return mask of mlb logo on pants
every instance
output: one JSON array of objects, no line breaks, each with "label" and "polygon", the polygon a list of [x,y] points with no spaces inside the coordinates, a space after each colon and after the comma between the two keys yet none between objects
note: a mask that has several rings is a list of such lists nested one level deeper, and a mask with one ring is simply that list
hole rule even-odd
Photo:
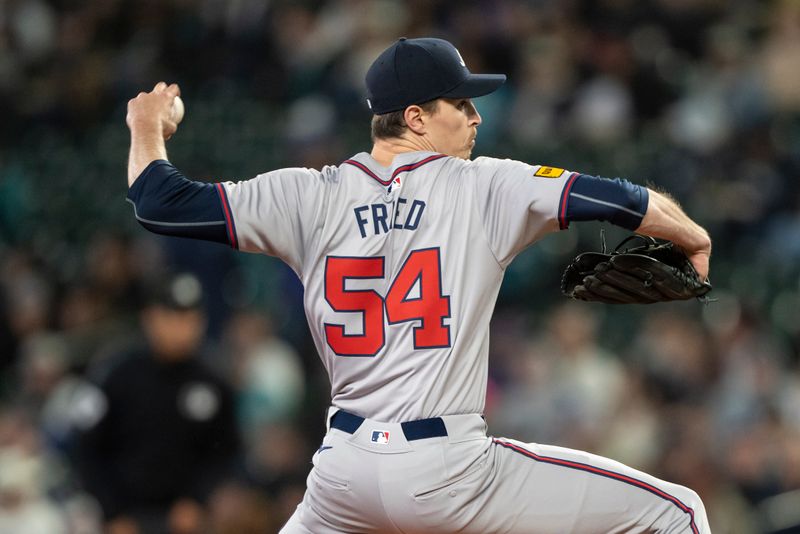
[{"label": "mlb logo on pants", "polygon": [[389,431],[375,430],[372,433],[371,440],[373,443],[382,444],[389,444]]}]

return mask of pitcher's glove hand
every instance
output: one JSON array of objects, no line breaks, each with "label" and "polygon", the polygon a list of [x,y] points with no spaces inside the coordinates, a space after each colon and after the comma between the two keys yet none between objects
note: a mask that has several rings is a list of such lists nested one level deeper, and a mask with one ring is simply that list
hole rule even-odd
[{"label": "pitcher's glove hand", "polygon": [[[633,234],[621,242],[612,253],[606,253],[604,243],[602,253],[586,252],[578,255],[565,270],[562,276],[561,287],[563,293],[574,299],[618,304],[639,303],[643,304],[697,298],[704,302],[709,302],[705,295],[713,288],[708,281],[701,281],[687,256],[671,242],[659,242],[652,238]],[[634,246],[623,247],[631,241],[638,241]]]}]

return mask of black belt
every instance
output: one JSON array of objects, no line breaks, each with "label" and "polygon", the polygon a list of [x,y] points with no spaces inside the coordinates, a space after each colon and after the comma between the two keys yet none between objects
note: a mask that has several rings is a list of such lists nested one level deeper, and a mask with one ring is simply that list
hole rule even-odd
[{"label": "black belt", "polygon": [[[435,437],[443,437],[448,435],[444,422],[440,417],[399,423],[407,440],[411,441]],[[352,434],[356,432],[361,425],[366,419],[345,411],[339,410],[332,417],[330,421],[330,427]]]}]

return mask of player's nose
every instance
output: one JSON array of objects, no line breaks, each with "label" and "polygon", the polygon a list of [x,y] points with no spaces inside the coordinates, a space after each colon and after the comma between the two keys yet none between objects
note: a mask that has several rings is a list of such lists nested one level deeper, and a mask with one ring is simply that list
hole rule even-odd
[{"label": "player's nose", "polygon": [[478,112],[476,111],[473,117],[472,118],[472,124],[476,127],[482,123],[482,118]]},{"label": "player's nose", "polygon": [[472,102],[470,102],[469,122],[471,126],[477,126],[482,123],[482,119],[481,115],[480,115]]}]

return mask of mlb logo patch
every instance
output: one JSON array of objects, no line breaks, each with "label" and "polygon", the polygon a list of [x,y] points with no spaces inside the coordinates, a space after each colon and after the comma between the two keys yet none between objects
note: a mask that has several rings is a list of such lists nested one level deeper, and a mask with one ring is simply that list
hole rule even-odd
[{"label": "mlb logo patch", "polygon": [[389,194],[390,193],[394,190],[400,191],[401,185],[402,185],[400,176],[396,176],[389,185],[388,190]]},{"label": "mlb logo patch", "polygon": [[389,443],[389,431],[377,430],[373,430],[371,438],[371,442],[379,444],[384,444],[384,445]]}]

